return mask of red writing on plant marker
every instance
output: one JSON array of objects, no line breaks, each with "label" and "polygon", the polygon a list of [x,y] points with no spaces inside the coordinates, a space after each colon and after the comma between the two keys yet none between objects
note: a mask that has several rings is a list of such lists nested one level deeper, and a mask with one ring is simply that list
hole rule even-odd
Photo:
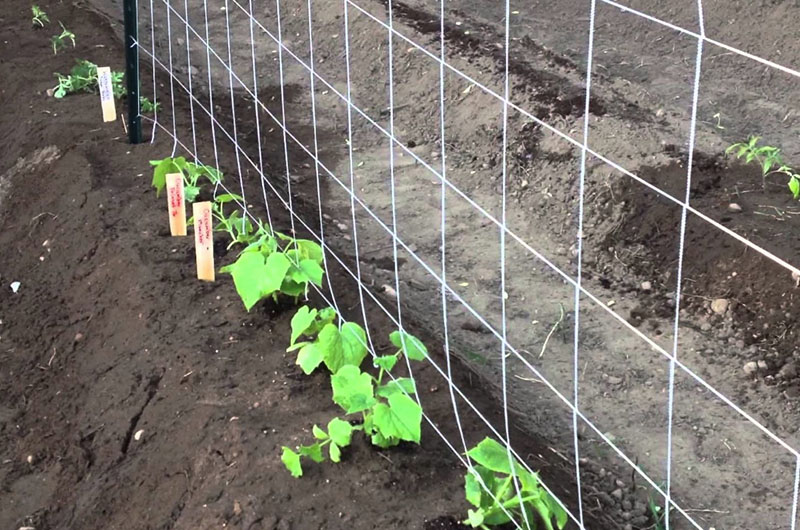
[{"label": "red writing on plant marker", "polygon": [[210,216],[204,216],[196,220],[196,222],[198,233],[198,241],[200,245],[207,246],[210,244],[211,238],[211,223]]},{"label": "red writing on plant marker", "polygon": [[183,175],[179,173],[166,174],[167,200],[169,213],[170,231],[173,236],[183,236],[187,235],[183,180]]},{"label": "red writing on plant marker", "polygon": [[192,204],[193,209],[197,271],[198,279],[209,281],[214,281],[215,277],[213,248],[211,202],[201,202]]}]

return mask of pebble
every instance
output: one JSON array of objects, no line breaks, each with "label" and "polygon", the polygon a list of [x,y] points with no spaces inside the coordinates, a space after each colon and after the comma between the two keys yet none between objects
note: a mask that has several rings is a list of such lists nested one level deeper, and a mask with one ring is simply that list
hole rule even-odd
[{"label": "pebble", "polygon": [[737,213],[742,211],[742,207],[738,204],[736,203],[730,203],[728,206],[728,211],[732,212]]},{"label": "pebble", "polygon": [[609,384],[614,385],[618,385],[622,383],[623,379],[619,377],[615,376],[608,376],[607,381]]},{"label": "pebble", "polygon": [[758,371],[758,366],[756,362],[752,361],[750,361],[745,364],[743,368],[744,373],[749,376],[754,374]]},{"label": "pebble", "polygon": [[793,362],[788,362],[782,367],[778,373],[778,377],[785,379],[791,379],[797,376],[797,365]]},{"label": "pebble", "polygon": [[768,365],[766,361],[764,360],[758,360],[757,363],[758,370],[765,371],[768,369]]},{"label": "pebble", "polygon": [[144,433],[144,429],[139,429],[134,435],[134,439],[137,441],[141,440],[142,437]]},{"label": "pebble", "polygon": [[649,291],[652,289],[652,285],[650,281],[645,281],[641,283],[640,287],[642,291]]},{"label": "pebble", "polygon": [[391,298],[396,299],[397,295],[395,289],[392,287],[388,285],[384,285],[382,286],[384,294]]},{"label": "pebble", "polygon": [[78,332],[75,336],[74,338],[74,342],[80,342],[83,340],[84,336],[82,333]]},{"label": "pebble", "polygon": [[728,309],[729,305],[729,300],[722,298],[712,300],[711,305],[711,309],[715,314],[721,315],[725,313]]},{"label": "pebble", "polygon": [[611,496],[617,499],[621,500],[623,496],[623,492],[621,488],[618,488],[611,492]]}]

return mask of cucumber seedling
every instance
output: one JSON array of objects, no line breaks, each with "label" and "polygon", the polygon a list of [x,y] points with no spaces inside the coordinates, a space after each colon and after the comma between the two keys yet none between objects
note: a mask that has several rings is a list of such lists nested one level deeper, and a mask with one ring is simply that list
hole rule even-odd
[{"label": "cucumber seedling", "polygon": [[66,29],[64,25],[59,21],[62,31],[59,35],[55,35],[51,37],[51,43],[54,55],[58,53],[58,51],[66,46],[68,41],[71,42],[73,49],[76,44],[75,37],[74,33]]},{"label": "cucumber seedling", "polygon": [[322,285],[323,270],[321,266],[323,260],[321,247],[313,241],[293,238],[272,230],[271,227],[260,224],[253,234],[247,233],[247,226],[244,222],[244,229],[237,237],[249,242],[234,263],[221,268],[220,272],[231,274],[237,291],[247,311],[263,299],[271,298],[276,302],[280,293],[294,298],[296,303],[300,296],[306,295],[310,284]]},{"label": "cucumber seedling", "polygon": [[31,7],[32,13],[32,25],[35,27],[39,27],[43,28],[45,25],[50,23],[50,20],[46,12],[34,3]]},{"label": "cucumber seedling", "polygon": [[[97,65],[87,60],[80,59],[77,63],[71,70],[69,75],[64,75],[59,73],[55,73],[58,83],[54,89],[53,96],[59,99],[71,94],[85,92],[92,93],[97,91],[98,87],[98,82]],[[124,73],[112,71],[111,75],[112,79],[112,90],[115,98],[119,98],[126,93],[123,83]]]},{"label": "cucumber seedling", "polygon": [[[491,438],[486,438],[466,453],[474,464],[472,470],[465,475],[465,492],[467,501],[476,508],[469,509],[467,518],[462,524],[485,530],[511,522],[512,518],[524,530],[533,530],[537,528],[537,521],[541,521],[546,530],[563,529],[567,522],[568,514],[541,484],[536,473],[532,473],[525,469],[515,457],[510,459],[507,449],[497,441]],[[516,475],[519,492],[514,484],[514,475]],[[514,473],[512,474],[512,460]]]},{"label": "cucumber seedling", "polygon": [[140,112],[145,113],[151,114],[158,111],[161,107],[161,103],[154,103],[146,97],[141,96],[140,99]]},{"label": "cucumber seedling", "polygon": [[730,145],[724,153],[729,154],[733,153],[737,159],[743,159],[746,164],[754,162],[759,164],[762,174],[762,188],[766,188],[766,177],[772,174],[782,174],[789,178],[787,184],[794,199],[800,198],[800,173],[784,163],[782,157],[780,149],[776,147],[767,145],[758,145],[762,137],[756,136],[750,136],[746,142],[740,142]]},{"label": "cucumber seedling", "polygon": [[[305,456],[318,463],[325,461],[323,449],[327,445],[329,459],[337,464],[341,458],[341,449],[348,446],[353,432],[362,431],[376,447],[386,448],[398,445],[402,440],[419,444],[421,435],[422,408],[411,396],[417,391],[413,379],[406,377],[384,379],[403,355],[414,361],[423,360],[429,352],[415,336],[397,330],[390,335],[391,343],[399,349],[393,354],[375,357],[372,364],[379,370],[377,376],[361,371],[360,366],[367,353],[365,332],[358,324],[347,322],[340,327],[334,324],[336,313],[331,307],[318,312],[303,306],[293,318],[290,351],[300,349],[297,362],[307,375],[323,363],[332,371],[331,382],[334,402],[342,408],[346,415],[361,414],[361,422],[356,425],[337,417],[329,422],[327,432],[316,425],[312,429],[316,442],[310,445],[299,446],[296,450],[283,446],[281,460],[294,478],[303,475],[302,460]],[[316,336],[313,342],[296,342],[300,336]]]},{"label": "cucumber seedling", "polygon": [[203,179],[215,186],[224,180],[221,172],[212,167],[187,161],[184,157],[168,157],[163,159],[150,161],[150,165],[154,167],[152,185],[155,189],[158,197],[166,186],[166,175],[172,173],[179,173],[183,176],[185,201],[192,203],[200,193]]}]

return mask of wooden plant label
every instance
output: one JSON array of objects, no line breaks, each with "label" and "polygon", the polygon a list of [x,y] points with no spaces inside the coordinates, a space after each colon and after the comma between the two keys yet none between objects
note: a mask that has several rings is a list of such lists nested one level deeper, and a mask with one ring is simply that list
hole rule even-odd
[{"label": "wooden plant label", "polygon": [[183,181],[183,175],[179,173],[166,174],[166,184],[169,215],[170,230],[172,236],[187,236],[186,217]]},{"label": "wooden plant label", "polygon": [[110,67],[97,67],[98,82],[104,123],[105,122],[111,122],[116,120],[116,113],[114,96],[113,92]]},{"label": "wooden plant label", "polygon": [[214,281],[215,277],[213,247],[211,202],[193,203],[194,228],[197,270],[198,280]]}]

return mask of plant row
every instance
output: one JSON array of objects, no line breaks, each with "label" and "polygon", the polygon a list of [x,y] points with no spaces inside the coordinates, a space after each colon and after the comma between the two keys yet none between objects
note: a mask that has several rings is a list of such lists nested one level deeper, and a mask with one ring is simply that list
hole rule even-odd
[{"label": "plant row", "polygon": [[[287,352],[296,352],[296,363],[306,376],[323,369],[329,379],[333,403],[341,409],[341,414],[332,418],[324,426],[312,425],[310,443],[296,447],[283,446],[280,458],[291,476],[302,477],[307,461],[340,463],[355,436],[363,436],[376,448],[387,449],[404,443],[421,444],[423,412],[413,378],[398,375],[395,370],[402,360],[408,363],[424,361],[430,352],[418,338],[402,330],[393,331],[388,338],[397,350],[388,355],[370,355],[365,331],[358,323],[345,321],[333,307],[318,309],[303,304],[292,317]],[[306,299],[311,285],[321,287],[323,276],[323,250],[316,242],[281,234],[268,224],[241,214],[242,197],[227,193],[213,196],[212,209],[216,231],[228,235],[228,248],[240,247],[236,259],[219,270],[232,276],[235,288],[247,311],[265,299],[277,302],[281,296],[297,302]],[[485,530],[514,520],[525,528],[563,529],[567,520],[566,512],[541,484],[537,474],[529,471],[498,441],[488,437],[467,452],[473,466],[465,475],[465,497],[471,505],[464,524]],[[218,187],[224,176],[218,169],[175,157],[150,162],[154,167],[152,183],[158,195],[165,189],[167,173],[180,173],[183,178],[185,201],[195,201],[206,186]]]},{"label": "plant row", "polygon": [[[94,93],[98,91],[98,82],[97,65],[87,60],[79,59],[68,74],[55,73],[58,83],[53,89],[52,93],[54,97],[60,99],[68,95],[83,92]],[[51,37],[50,41],[54,55],[71,44],[74,49],[76,45],[76,35],[65,27],[61,21],[58,22],[62,32]],[[50,23],[49,15],[39,6],[35,4],[31,6],[32,17],[31,22],[34,28],[43,29]],[[125,73],[117,71],[111,71],[112,93],[117,100],[126,95],[127,91],[123,83]],[[140,111],[144,113],[151,113],[159,111],[160,104],[151,102],[147,97],[140,97]]]}]

